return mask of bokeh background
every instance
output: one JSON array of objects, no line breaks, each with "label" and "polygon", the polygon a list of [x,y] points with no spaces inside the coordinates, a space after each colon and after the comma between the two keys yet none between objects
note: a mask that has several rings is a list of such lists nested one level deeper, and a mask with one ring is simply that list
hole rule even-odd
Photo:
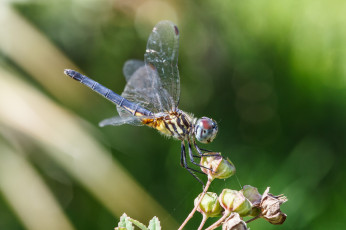
[{"label": "bokeh background", "polygon": [[[290,200],[281,207],[288,216],[283,226],[272,226],[262,219],[248,225],[253,229],[344,229],[346,212],[344,206],[345,184],[346,82],[346,2],[342,0],[261,0],[232,1],[228,0],[176,1],[112,0],[62,0],[58,1],[20,0],[1,0],[0,5],[0,229],[67,229],[114,229],[122,212],[145,223],[155,215],[159,217],[164,229],[176,229],[192,209],[194,197],[201,192],[201,185],[179,165],[180,143],[174,140],[165,138],[150,128],[127,126],[98,128],[99,120],[116,115],[115,105],[62,74],[65,68],[77,69],[120,94],[126,84],[121,69],[127,59],[143,59],[147,39],[153,26],[160,20],[167,19],[174,21],[180,29],[179,65],[181,80],[181,97],[180,108],[198,116],[210,116],[219,123],[219,135],[212,144],[203,147],[219,151],[229,157],[237,167],[237,176],[224,181],[214,181],[210,190],[219,193],[224,188],[240,189],[245,184],[256,186],[261,193],[269,185],[273,194],[285,194]],[[185,229],[196,229],[201,219],[198,212]]]}]

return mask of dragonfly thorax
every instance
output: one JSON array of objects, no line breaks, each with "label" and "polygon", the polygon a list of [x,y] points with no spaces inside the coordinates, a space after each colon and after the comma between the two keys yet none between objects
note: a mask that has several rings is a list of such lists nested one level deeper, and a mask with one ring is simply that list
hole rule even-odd
[{"label": "dragonfly thorax", "polygon": [[184,140],[193,135],[194,125],[196,119],[181,110],[176,110],[178,111],[167,113],[163,113],[155,114],[155,118],[146,118],[142,120],[142,123],[156,129],[161,133],[167,136],[169,136],[180,140]]}]

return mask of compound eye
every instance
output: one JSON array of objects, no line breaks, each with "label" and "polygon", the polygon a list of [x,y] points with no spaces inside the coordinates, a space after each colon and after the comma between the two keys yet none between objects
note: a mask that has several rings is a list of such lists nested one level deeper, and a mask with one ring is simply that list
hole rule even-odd
[{"label": "compound eye", "polygon": [[215,121],[211,119],[206,117],[201,117],[203,118],[198,119],[195,125],[195,131],[194,131],[196,139],[200,142],[203,143],[209,143],[213,141],[213,140],[216,136],[218,129],[217,125]]}]

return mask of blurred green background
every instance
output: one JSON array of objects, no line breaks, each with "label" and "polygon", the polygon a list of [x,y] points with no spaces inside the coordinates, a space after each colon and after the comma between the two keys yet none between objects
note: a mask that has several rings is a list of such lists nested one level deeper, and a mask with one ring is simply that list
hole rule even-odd
[{"label": "blurred green background", "polygon": [[[283,226],[273,226],[261,219],[248,225],[253,229],[345,229],[345,212],[343,197],[346,193],[345,179],[346,87],[346,2],[341,0],[324,1],[320,0],[266,0],[228,1],[224,0],[176,1],[107,0],[15,1],[0,1],[0,229],[114,229],[122,212],[145,223],[155,215],[159,217],[164,229],[176,229],[192,209],[194,199],[201,191],[201,185],[180,166],[180,142],[163,137],[150,128],[127,126],[98,128],[99,120],[116,115],[115,106],[85,87],[63,75],[63,68],[77,69],[120,94],[126,84],[122,72],[122,64],[129,59],[143,59],[147,39],[153,26],[160,20],[167,19],[174,21],[180,29],[179,65],[181,80],[181,93],[180,108],[199,117],[206,116],[214,118],[219,124],[219,134],[212,144],[203,147],[221,152],[232,160],[237,169],[237,176],[224,181],[214,181],[210,190],[219,193],[224,188],[240,189],[242,185],[248,184],[258,187],[261,194],[269,185],[273,194],[285,194],[290,200],[281,207],[288,216]],[[185,229],[196,229],[202,217],[197,213]]]}]

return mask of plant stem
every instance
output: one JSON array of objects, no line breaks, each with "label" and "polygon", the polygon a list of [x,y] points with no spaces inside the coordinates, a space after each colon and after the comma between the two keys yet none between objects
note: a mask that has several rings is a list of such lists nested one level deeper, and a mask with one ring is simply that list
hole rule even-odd
[{"label": "plant stem", "polygon": [[216,222],[207,228],[206,230],[212,230],[216,228],[221,225],[224,220],[230,215],[230,212],[226,210],[225,211],[225,212],[223,216]]},{"label": "plant stem", "polygon": [[260,214],[255,217],[245,222],[248,223],[249,223],[261,217],[261,214]]},{"label": "plant stem", "polygon": [[208,218],[207,215],[203,214],[203,218],[199,227],[198,230],[202,230],[203,227],[205,223]]},{"label": "plant stem", "polygon": [[206,185],[203,191],[203,193],[193,209],[185,220],[179,228],[178,230],[182,230],[183,228],[187,223],[193,216],[198,207],[207,191],[213,179],[212,179],[208,177],[208,180]]}]

